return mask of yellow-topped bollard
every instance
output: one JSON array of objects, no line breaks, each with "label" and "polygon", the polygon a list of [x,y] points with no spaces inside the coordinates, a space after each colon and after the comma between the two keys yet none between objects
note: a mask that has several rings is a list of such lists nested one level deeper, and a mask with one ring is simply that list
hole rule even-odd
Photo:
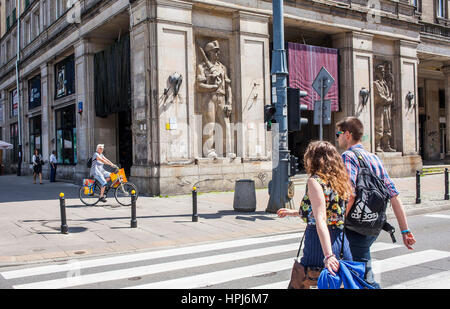
[{"label": "yellow-topped bollard", "polygon": [[64,234],[68,234],[68,229],[66,215],[66,208],[65,210],[66,205],[65,204],[64,193],[61,192],[59,196],[60,196],[60,205],[61,223],[61,233]]},{"label": "yellow-topped bollard", "polygon": [[194,185],[192,192],[193,209],[192,222],[198,222],[197,205],[197,189]]},{"label": "yellow-topped bollard", "polygon": [[133,190],[131,190],[131,228],[137,228],[136,210],[136,201],[137,195],[136,197],[136,192],[133,188]]}]

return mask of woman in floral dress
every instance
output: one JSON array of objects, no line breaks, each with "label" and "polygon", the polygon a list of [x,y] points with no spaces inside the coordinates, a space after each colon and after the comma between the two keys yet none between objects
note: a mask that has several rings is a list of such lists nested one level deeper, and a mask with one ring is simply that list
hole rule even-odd
[{"label": "woman in floral dress", "polygon": [[304,157],[305,168],[310,177],[307,182],[306,191],[301,203],[299,211],[285,208],[278,210],[277,214],[280,218],[287,216],[301,216],[307,226],[305,232],[303,254],[300,263],[305,269],[305,273],[308,268],[321,268],[325,267],[334,275],[339,269],[338,258],[343,247],[343,260],[352,260],[347,238],[344,238],[344,246],[342,247],[345,207],[349,198],[353,193],[348,175],[339,153],[331,143],[324,141],[310,142]]}]

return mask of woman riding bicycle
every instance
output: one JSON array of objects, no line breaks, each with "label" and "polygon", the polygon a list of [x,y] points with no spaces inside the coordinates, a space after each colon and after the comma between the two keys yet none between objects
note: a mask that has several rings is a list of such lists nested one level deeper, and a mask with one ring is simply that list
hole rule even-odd
[{"label": "woman riding bicycle", "polygon": [[105,170],[103,166],[105,164],[109,165],[117,169],[118,167],[109,160],[102,154],[104,150],[104,144],[98,144],[95,152],[92,158],[92,166],[90,171],[90,175],[94,177],[101,185],[100,196],[100,201],[106,202],[106,198],[103,196],[105,191],[106,186],[108,181],[110,181],[110,173]]}]

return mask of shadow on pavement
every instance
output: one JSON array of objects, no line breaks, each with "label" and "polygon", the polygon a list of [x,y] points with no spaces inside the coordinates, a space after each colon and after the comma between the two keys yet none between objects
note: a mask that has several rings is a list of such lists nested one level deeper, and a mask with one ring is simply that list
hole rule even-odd
[{"label": "shadow on pavement", "polygon": [[4,175],[0,177],[0,203],[6,203],[39,200],[58,200],[61,192],[65,193],[65,198],[78,198],[78,194],[80,186],[72,183],[62,182],[57,182],[51,183],[47,180],[43,180],[44,185],[40,185],[38,180],[38,184],[33,184],[33,176],[28,176]]}]

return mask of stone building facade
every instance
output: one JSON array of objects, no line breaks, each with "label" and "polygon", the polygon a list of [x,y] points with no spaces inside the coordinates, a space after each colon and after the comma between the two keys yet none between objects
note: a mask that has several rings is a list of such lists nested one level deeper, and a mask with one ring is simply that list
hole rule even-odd
[{"label": "stone building facade", "polygon": [[[263,106],[271,103],[271,82],[272,2],[267,0],[84,0],[78,1],[56,0],[1,0],[0,77],[0,139],[17,145],[20,130],[24,156],[23,173],[30,173],[31,150],[38,147],[47,161],[51,151],[57,150],[59,163],[57,178],[80,180],[88,175],[86,163],[98,143],[105,144],[106,156],[112,161],[127,165],[132,179],[141,191],[151,194],[188,193],[195,184],[204,191],[233,189],[235,179],[252,178],[258,187],[267,186],[272,170],[272,133],[265,130]],[[378,152],[393,176],[409,176],[426,161],[444,161],[450,151],[450,10],[448,0],[341,0],[335,1],[285,0],[285,41],[339,49],[339,111],[332,113],[332,124],[325,127],[324,138],[334,142],[334,123],[346,116],[356,115],[364,122],[366,129],[363,142],[367,149]],[[129,58],[120,60],[120,64],[129,63],[129,106],[100,116],[96,104],[108,104],[98,99],[99,55],[111,55],[111,48],[129,39]],[[317,126],[310,125],[298,134],[290,134],[290,145],[300,145],[318,137]],[[17,167],[17,153],[8,150],[2,157],[5,172],[14,172]],[[19,91],[17,96],[16,63],[18,38],[20,42],[20,59],[18,63]],[[17,13],[17,1],[21,1],[20,20]],[[294,146],[291,152],[295,153],[303,146]],[[362,94],[364,89],[369,90],[367,97]]]}]

